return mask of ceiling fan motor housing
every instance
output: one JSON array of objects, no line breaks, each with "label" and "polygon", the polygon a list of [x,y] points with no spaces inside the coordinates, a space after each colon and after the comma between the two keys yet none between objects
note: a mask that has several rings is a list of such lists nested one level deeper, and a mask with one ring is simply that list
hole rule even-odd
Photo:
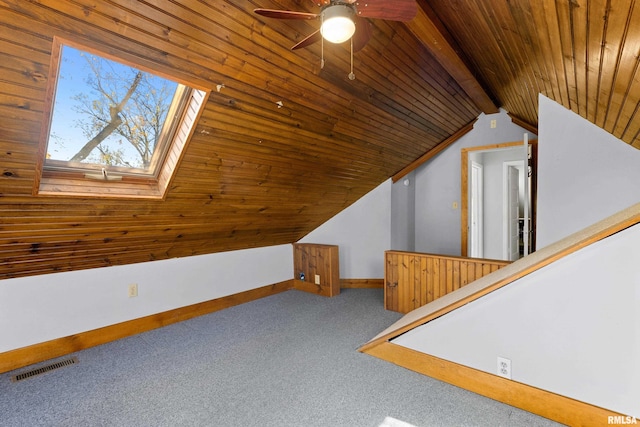
[{"label": "ceiling fan motor housing", "polygon": [[333,4],[324,8],[321,13],[322,21],[322,25],[320,31],[324,39],[333,43],[341,43],[350,39],[353,35],[355,31],[355,19],[356,13],[353,6],[345,4]]}]

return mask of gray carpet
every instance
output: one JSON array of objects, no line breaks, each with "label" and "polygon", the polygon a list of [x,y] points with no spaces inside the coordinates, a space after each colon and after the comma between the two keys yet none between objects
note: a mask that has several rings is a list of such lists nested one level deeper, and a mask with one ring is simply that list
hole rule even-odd
[{"label": "gray carpet", "polygon": [[345,289],[338,297],[326,298],[298,291],[290,291],[77,353],[79,363],[14,383],[9,378],[25,369],[0,375],[0,425],[5,426],[297,426],[353,426],[376,427],[383,425],[448,426],[551,426],[559,424],[357,352],[358,347],[397,320],[401,315],[383,310],[381,289]]}]

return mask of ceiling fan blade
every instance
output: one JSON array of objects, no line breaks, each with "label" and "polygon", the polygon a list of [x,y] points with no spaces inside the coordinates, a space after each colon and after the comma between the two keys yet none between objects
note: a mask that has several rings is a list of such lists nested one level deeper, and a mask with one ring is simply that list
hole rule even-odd
[{"label": "ceiling fan blade", "polygon": [[392,1],[386,0],[367,0],[365,1],[357,1],[356,4],[358,16],[369,18],[397,21],[409,21],[414,18],[417,13],[417,5],[416,0],[396,0]]},{"label": "ceiling fan blade", "polygon": [[366,18],[356,17],[355,23],[356,25],[356,29],[352,39],[353,45],[353,51],[357,52],[363,48],[368,42],[372,36],[372,28],[370,23]]},{"label": "ceiling fan blade", "polygon": [[297,49],[306,47],[321,40],[322,36],[319,30],[316,31],[305,38],[292,47],[291,50],[295,50]]},{"label": "ceiling fan blade", "polygon": [[302,20],[306,19],[309,20],[316,19],[320,16],[318,14],[303,12],[288,11],[282,10],[264,9],[258,8],[260,9],[254,9],[254,13],[267,17],[271,18],[282,19],[291,19]]}]

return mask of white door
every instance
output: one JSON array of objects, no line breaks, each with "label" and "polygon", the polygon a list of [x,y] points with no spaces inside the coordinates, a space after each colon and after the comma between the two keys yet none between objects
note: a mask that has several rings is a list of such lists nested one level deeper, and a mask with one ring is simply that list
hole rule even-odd
[{"label": "white door", "polygon": [[471,165],[470,206],[469,231],[469,257],[483,258],[483,240],[484,242],[483,232],[483,168],[482,164],[472,161]]},{"label": "white door", "polygon": [[508,260],[517,260],[519,257],[519,202],[519,170],[513,166],[507,166],[506,182],[506,197],[505,202],[506,206],[505,229],[506,239],[505,250],[506,254],[505,258]]}]

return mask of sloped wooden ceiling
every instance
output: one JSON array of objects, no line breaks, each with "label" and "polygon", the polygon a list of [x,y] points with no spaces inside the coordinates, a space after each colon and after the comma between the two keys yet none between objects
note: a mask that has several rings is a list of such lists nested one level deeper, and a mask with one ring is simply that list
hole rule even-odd
[{"label": "sloped wooden ceiling", "polygon": [[[481,112],[490,113],[502,106],[519,120],[537,126],[537,98],[539,91],[634,145],[638,145],[640,83],[637,72],[640,31],[636,1],[578,0],[419,0],[419,15],[407,24],[373,20],[373,37],[366,47],[354,55],[355,80],[349,80],[350,56],[346,46],[324,45],[325,68],[320,69],[320,44],[292,52],[290,47],[318,28],[316,21],[283,21],[256,16],[252,11],[256,7],[318,12],[312,0],[260,0],[248,1],[198,0],[68,0],[0,0],[0,274],[3,278],[139,262],[294,242],[473,121]],[[54,35],[81,43],[90,42],[161,72],[189,80],[213,91],[164,200],[129,200],[33,195],[40,133],[44,119],[52,42]]]},{"label": "sloped wooden ceiling", "polygon": [[[262,18],[252,12],[257,7],[318,11],[312,1],[231,1],[213,0],[141,1],[119,0],[38,1],[4,0],[0,2],[0,141],[2,165],[0,180],[0,278],[123,264],[294,242],[476,118],[480,110],[402,23],[376,21],[372,41],[353,57],[356,80],[348,80],[350,54],[346,46],[325,46],[326,67],[320,68],[320,44],[294,52],[289,47],[316,29],[319,22],[284,21]],[[190,80],[213,91],[164,200],[129,200],[32,195],[43,116],[52,42],[54,35],[82,43],[89,41],[164,73]]]},{"label": "sloped wooden ceiling", "polygon": [[538,94],[542,93],[634,147],[640,148],[640,73],[638,69],[640,60],[640,4],[634,0],[520,0],[514,1],[484,0],[425,0],[463,50],[469,66],[498,101],[499,105],[514,116],[532,124],[537,124]]}]

